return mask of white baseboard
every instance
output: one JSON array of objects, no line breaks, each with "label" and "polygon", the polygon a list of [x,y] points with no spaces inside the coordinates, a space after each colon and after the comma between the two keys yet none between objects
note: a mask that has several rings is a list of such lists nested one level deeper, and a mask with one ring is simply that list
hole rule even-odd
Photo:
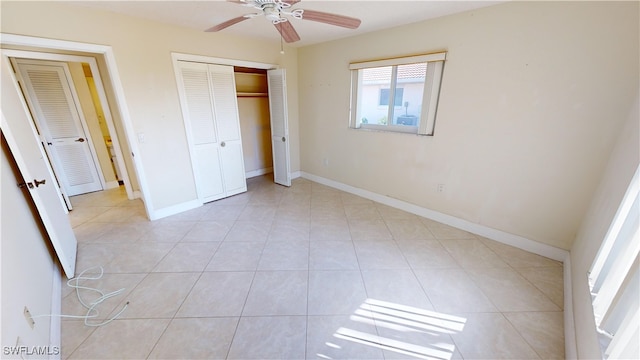
[{"label": "white baseboard", "polygon": [[302,172],[300,171],[296,171],[291,173],[291,177],[292,181],[293,179],[300,178],[302,176]]},{"label": "white baseboard", "polygon": [[563,271],[564,301],[563,307],[564,327],[565,359],[578,359],[577,348],[574,314],[572,294],[572,275],[570,253],[564,258]]},{"label": "white baseboard", "polygon": [[251,178],[264,175],[273,172],[273,167],[271,167],[267,168],[259,169],[251,171],[245,173],[245,177],[248,179],[249,178]]},{"label": "white baseboard", "polygon": [[564,261],[568,253],[566,250],[561,249],[516,235],[475,223],[449,215],[425,208],[383,195],[358,188],[335,181],[304,172],[300,172],[302,177],[315,182],[347,192],[374,201],[420,216],[475,234],[536,254],[561,262]]},{"label": "white baseboard", "polygon": [[139,190],[135,190],[137,191],[133,191],[133,198],[136,199],[140,199],[138,198],[142,199],[142,192]]},{"label": "white baseboard", "polygon": [[152,211],[148,214],[151,221],[156,220],[173,215],[186,211],[194,209],[203,205],[198,199],[194,200],[190,201]]}]

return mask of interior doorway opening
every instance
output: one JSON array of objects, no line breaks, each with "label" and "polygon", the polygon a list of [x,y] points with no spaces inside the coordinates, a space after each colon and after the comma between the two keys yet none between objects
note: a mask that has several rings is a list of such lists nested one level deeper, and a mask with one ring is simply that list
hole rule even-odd
[{"label": "interior doorway opening", "polygon": [[[3,49],[3,55],[10,59],[25,101],[40,137],[57,181],[63,194],[64,204],[70,211],[72,207],[69,197],[89,192],[106,190],[122,186],[126,192],[129,199],[139,198],[141,195],[132,158],[125,155],[132,154],[128,146],[122,121],[115,110],[114,97],[112,88],[100,75],[100,63],[105,61],[97,53],[92,56],[82,55]],[[90,188],[86,191],[75,191],[65,188],[63,179],[74,176],[68,172],[73,170],[73,161],[66,167],[61,165],[60,159],[56,159],[52,148],[54,141],[46,139],[41,109],[37,109],[37,101],[35,93],[26,86],[24,79],[26,72],[21,70],[21,66],[46,66],[66,68],[70,90],[74,93],[70,98],[70,106],[76,109],[83,122],[82,129],[84,135],[72,141],[87,145],[91,153],[91,161],[95,167],[100,180],[99,187]],[[46,93],[50,90],[45,82],[41,90]],[[103,67],[102,74],[106,73]]]},{"label": "interior doorway opening", "polygon": [[271,139],[271,122],[269,110],[269,99],[267,73],[265,69],[234,66],[235,83],[243,145],[244,162],[247,179],[273,173],[273,161]]},{"label": "interior doorway opening", "polygon": [[[108,128],[111,140],[112,150],[111,156],[117,158],[118,162],[117,166],[118,174],[115,182],[110,185],[122,188],[129,200],[140,198],[143,201],[147,218],[152,219],[154,213],[153,206],[147,197],[145,174],[140,172],[141,166],[138,159],[133,156],[138,151],[137,146],[132,137],[133,129],[123,93],[113,53],[110,47],[106,46],[7,34],[3,34],[0,40],[0,51],[3,61],[10,64],[11,58],[18,58],[53,61],[82,64],[90,70],[98,97],[102,108],[105,122]],[[32,115],[27,107],[24,92],[19,91],[22,105],[26,116],[31,120]],[[13,70],[11,78],[15,87],[19,88],[16,74]],[[63,203],[62,208],[66,210],[59,190],[60,199]],[[33,129],[34,136],[38,137],[37,130]],[[20,102],[15,105],[20,108]],[[53,176],[51,168],[49,173]]]}]

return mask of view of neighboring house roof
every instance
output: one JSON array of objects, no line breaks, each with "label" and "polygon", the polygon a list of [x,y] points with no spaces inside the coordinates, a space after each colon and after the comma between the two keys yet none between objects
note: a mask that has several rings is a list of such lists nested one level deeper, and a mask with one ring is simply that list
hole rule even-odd
[{"label": "view of neighboring house roof", "polygon": [[[398,80],[415,79],[424,79],[426,74],[426,63],[399,65],[397,75]],[[363,82],[390,81],[392,70],[391,65],[386,67],[370,68],[363,69]]]}]

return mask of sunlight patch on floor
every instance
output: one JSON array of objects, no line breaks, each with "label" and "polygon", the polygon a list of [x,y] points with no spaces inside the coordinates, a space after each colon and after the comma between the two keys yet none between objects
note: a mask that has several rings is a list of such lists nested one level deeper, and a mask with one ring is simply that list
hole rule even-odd
[{"label": "sunlight patch on floor", "polygon": [[[348,318],[353,322],[376,326],[377,334],[352,329],[348,325],[338,328],[333,335],[337,339],[360,344],[398,353],[420,359],[427,359],[450,360],[455,352],[455,346],[449,336],[463,331],[466,322],[465,318],[409,306],[373,299],[368,299]],[[418,343],[396,340],[395,338],[407,339],[406,335],[394,336],[393,332],[408,333],[424,336],[420,339],[429,339]],[[332,348],[341,348],[333,342],[326,342],[325,345]],[[381,328],[392,332],[386,332],[387,336],[380,336]],[[327,355],[320,354],[316,355],[322,358],[331,359]]]}]

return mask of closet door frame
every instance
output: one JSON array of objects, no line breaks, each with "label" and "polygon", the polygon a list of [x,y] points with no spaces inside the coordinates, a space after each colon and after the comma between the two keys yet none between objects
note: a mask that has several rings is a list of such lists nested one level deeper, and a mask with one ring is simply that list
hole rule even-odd
[{"label": "closet door frame", "polygon": [[[197,55],[178,53],[171,53],[177,87],[181,93],[181,78],[179,62],[182,61],[202,63],[212,65],[223,65],[243,67],[267,70],[272,70],[280,68],[277,64],[272,64],[239,60],[219,58]],[[187,138],[190,154],[192,161],[192,173],[197,186],[196,174],[198,173],[195,161],[195,147],[188,127],[186,109],[182,106],[183,119],[185,119],[185,131],[187,134]],[[198,193],[198,199],[202,204],[204,202]]]}]

